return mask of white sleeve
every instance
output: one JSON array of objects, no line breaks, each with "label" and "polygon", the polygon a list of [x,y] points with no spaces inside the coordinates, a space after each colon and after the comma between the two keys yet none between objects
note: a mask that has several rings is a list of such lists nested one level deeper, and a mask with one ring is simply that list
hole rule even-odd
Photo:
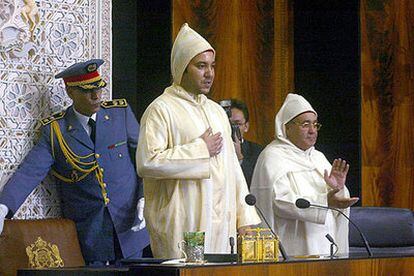
[{"label": "white sleeve", "polygon": [[210,177],[210,155],[206,144],[203,139],[197,137],[187,143],[178,145],[172,145],[172,135],[176,134],[172,128],[168,120],[168,116],[158,109],[153,108],[145,114],[142,121],[138,143],[138,149],[136,154],[137,166],[139,175],[144,178],[169,179],[206,179]]},{"label": "white sleeve", "polygon": [[303,197],[310,201],[310,202],[325,206],[327,205],[327,193],[316,193],[303,195],[299,193],[297,185],[302,183],[296,183],[294,177],[289,173],[277,179],[273,186],[275,211],[279,217],[282,217],[288,219],[306,221],[320,224],[324,224],[325,222],[327,211],[326,209],[316,208],[312,206],[306,209],[301,209],[295,206],[296,199]]}]

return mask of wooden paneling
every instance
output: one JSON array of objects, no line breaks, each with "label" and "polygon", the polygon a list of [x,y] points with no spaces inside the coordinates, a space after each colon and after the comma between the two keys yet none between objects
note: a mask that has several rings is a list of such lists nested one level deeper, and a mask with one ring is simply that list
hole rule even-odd
[{"label": "wooden paneling", "polygon": [[362,161],[362,191],[363,205],[404,207],[414,209],[413,194],[414,170],[414,127],[414,93],[413,88],[414,58],[414,2],[409,0],[362,0],[360,10],[361,36],[361,99],[362,141],[361,145]]},{"label": "wooden paneling", "polygon": [[216,75],[214,85],[210,97],[216,101],[231,98],[237,98],[246,102],[250,113],[250,131],[246,134],[248,139],[264,144],[270,143],[274,136],[274,117],[286,94],[293,89],[293,48],[292,1],[286,0],[261,0],[253,1],[231,0],[208,0],[204,1],[182,0],[173,0],[172,10],[173,14],[173,37],[174,39],[182,24],[186,22],[209,41],[216,50]]},{"label": "wooden paneling", "polygon": [[273,275],[356,275],[367,275],[371,276],[376,275],[412,275],[414,272],[414,258],[384,258],[382,259],[371,259],[349,260],[351,259],[316,261],[280,263],[276,264],[262,264],[223,266],[188,268],[182,268],[179,275],[188,276],[201,276],[214,275],[218,276],[237,275],[258,275],[262,276]]}]

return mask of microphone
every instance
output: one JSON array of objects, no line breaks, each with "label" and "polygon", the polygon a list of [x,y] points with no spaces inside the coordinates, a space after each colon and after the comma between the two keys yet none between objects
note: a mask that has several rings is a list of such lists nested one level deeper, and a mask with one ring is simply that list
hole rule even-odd
[{"label": "microphone", "polygon": [[258,210],[261,216],[273,235],[279,240],[279,248],[282,256],[285,261],[289,260],[288,256],[280,240],[277,235],[270,226],[262,212],[255,204],[256,204],[256,198],[253,194],[249,194],[245,196],[245,201],[248,205],[253,206]]},{"label": "microphone", "polygon": [[256,204],[256,197],[252,194],[248,194],[247,196],[246,194],[245,201],[248,205],[253,206]]},{"label": "microphone", "polygon": [[235,244],[234,237],[230,237],[229,240],[231,250],[231,254],[234,254],[234,246]]},{"label": "microphone", "polygon": [[344,213],[340,210],[336,208],[314,204],[312,204],[307,200],[303,198],[300,198],[296,200],[295,204],[298,208],[303,209],[309,208],[311,206],[324,209],[328,209],[336,211],[343,215],[355,228],[358,232],[359,233],[362,240],[369,256],[372,257],[373,255],[372,251],[368,242],[364,235],[357,225]]},{"label": "microphone", "polygon": [[[334,257],[338,250],[338,246],[335,242],[331,235],[329,233],[325,235],[325,236],[331,244],[330,245],[330,258],[333,258]],[[333,249],[333,245],[334,246],[336,247],[336,251],[334,253]]]},{"label": "microphone", "polygon": [[296,200],[296,203],[295,203],[298,208],[303,209],[309,208],[311,205],[309,201],[305,199],[301,198],[300,198]]},{"label": "microphone", "polygon": [[336,245],[336,244],[334,240],[330,234],[326,234],[325,236],[331,243]]}]

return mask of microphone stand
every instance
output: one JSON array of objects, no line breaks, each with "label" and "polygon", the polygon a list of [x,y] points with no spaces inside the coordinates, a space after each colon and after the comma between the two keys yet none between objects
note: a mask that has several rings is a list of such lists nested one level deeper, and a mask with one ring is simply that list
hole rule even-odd
[{"label": "microphone stand", "polygon": [[[334,240],[333,239],[329,234],[326,234],[325,237],[329,240],[330,244],[330,257],[331,259],[335,257],[337,250],[338,252],[338,247]],[[337,249],[334,253],[334,245]]]},{"label": "microphone stand", "polygon": [[363,233],[355,223],[344,213],[340,210],[336,208],[332,207],[328,207],[314,204],[309,204],[312,206],[323,209],[330,209],[334,210],[338,212],[348,219],[349,222],[356,228],[359,233],[362,240],[363,240],[364,246],[366,249],[370,257],[373,257],[373,254],[368,242]]},{"label": "microphone stand", "polygon": [[231,254],[234,254],[234,246],[235,242],[234,241],[234,237],[230,237],[229,240],[231,250]]},{"label": "microphone stand", "polygon": [[277,234],[273,231],[272,227],[270,227],[269,223],[268,223],[260,209],[256,206],[255,206],[256,208],[259,212],[266,224],[269,228],[271,232],[278,240],[279,248],[282,256],[285,262],[289,260],[289,258]]}]

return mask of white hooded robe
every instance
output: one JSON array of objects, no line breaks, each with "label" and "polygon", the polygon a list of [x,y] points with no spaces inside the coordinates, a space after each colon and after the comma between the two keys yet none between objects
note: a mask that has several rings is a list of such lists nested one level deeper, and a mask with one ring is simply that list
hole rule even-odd
[{"label": "white hooded robe", "polygon": [[[330,234],[338,246],[338,253],[348,253],[348,221],[341,215],[330,210],[311,207],[307,209],[300,209],[295,206],[297,198],[304,198],[315,204],[327,206],[327,192],[332,189],[324,182],[324,170],[331,171],[331,165],[324,155],[313,147],[305,151],[297,147],[286,138],[285,124],[302,113],[309,111],[316,113],[310,104],[301,96],[289,93],[275,119],[276,139],[265,148],[259,157],[252,177],[251,191],[257,198],[257,204],[279,237],[288,255],[305,255],[316,254],[321,255],[330,253],[330,243],[324,235]],[[346,187],[337,194],[349,198],[349,193]],[[349,215],[349,207],[342,212]]]},{"label": "white hooded robe", "polygon": [[[237,227],[261,223],[253,206],[248,206],[244,200],[248,192],[246,183],[231,140],[231,130],[228,118],[222,107],[210,100],[204,95],[194,95],[184,90],[180,85],[183,72],[192,58],[207,50],[215,51],[208,42],[193,30],[185,23],[176,38],[171,55],[171,64],[174,81],[173,85],[165,89],[164,93],[152,102],[142,117],[137,154],[137,165],[138,171],[144,182],[145,209],[144,214],[151,240],[151,248],[155,258],[173,258],[182,257],[177,245],[182,240],[184,231],[205,231],[205,253],[230,253],[229,237],[236,237]],[[223,148],[219,155],[210,158],[207,146],[200,137],[210,126],[213,133],[222,132]]]}]

